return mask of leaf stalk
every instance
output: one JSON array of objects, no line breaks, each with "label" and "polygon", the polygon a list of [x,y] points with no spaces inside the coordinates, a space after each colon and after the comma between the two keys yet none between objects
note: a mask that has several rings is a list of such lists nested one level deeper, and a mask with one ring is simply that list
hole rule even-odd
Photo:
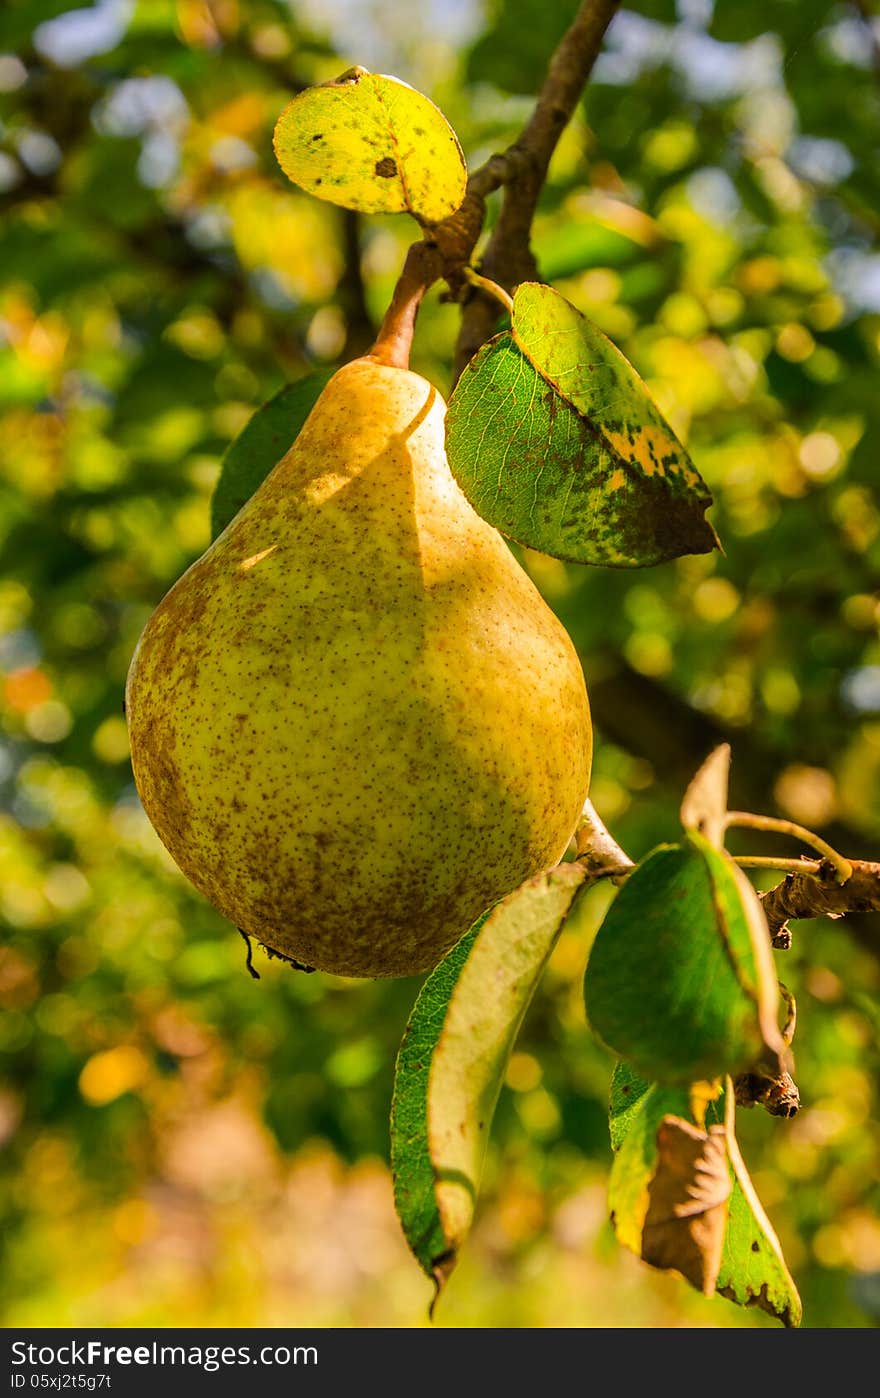
[{"label": "leaf stalk", "polygon": [[[725,819],[725,828],[740,827],[789,835],[800,840],[820,853],[834,869],[837,881],[842,886],[852,877],[853,867],[849,860],[840,854],[822,838],[803,826],[788,820],[738,811],[729,811]],[[775,864],[775,868],[791,867],[786,864]]]}]

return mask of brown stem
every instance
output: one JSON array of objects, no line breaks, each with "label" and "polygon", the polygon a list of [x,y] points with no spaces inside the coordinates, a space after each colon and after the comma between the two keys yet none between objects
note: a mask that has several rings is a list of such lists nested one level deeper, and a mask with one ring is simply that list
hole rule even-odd
[{"label": "brown stem", "polygon": [[[530,119],[517,140],[504,153],[496,154],[469,176],[464,202],[457,211],[440,223],[426,226],[424,241],[411,246],[402,273],[370,357],[393,367],[407,367],[416,313],[427,288],[442,277],[447,281],[453,298],[463,298],[468,284],[465,272],[484,225],[486,196],[502,187],[506,188],[501,214],[483,260],[482,271],[506,290],[537,273],[529,245],[531,224],[553,151],[572,113],[601,46],[603,36],[621,0],[586,0],[556,49]],[[499,311],[496,298],[477,290],[467,302],[456,352],[456,379],[467,360],[492,335]]]},{"label": "brown stem", "polygon": [[412,245],[408,252],[403,270],[395,288],[392,299],[372,349],[366,357],[386,366],[407,369],[418,308],[428,287],[443,274],[443,258],[436,244],[426,240]]},{"label": "brown stem", "polygon": [[[619,5],[619,0],[586,0],[554,53],[530,119],[517,141],[503,155],[505,193],[499,217],[479,266],[483,274],[511,291],[519,282],[536,277],[537,267],[530,246],[531,226],[553,152],[563,131],[573,113],[600,50],[604,35]],[[497,303],[478,291],[467,301],[457,345],[455,371],[456,379],[470,358],[493,333],[498,317]]]},{"label": "brown stem", "polygon": [[[725,828],[739,827],[790,835],[817,850],[823,857],[825,861],[834,867],[838,883],[843,884],[851,877],[852,867],[849,861],[842,856],[826,841],[808,829],[790,820],[758,815],[741,811],[728,811],[725,820]],[[752,867],[757,867],[752,860]]]},{"label": "brown stem", "polygon": [[839,884],[834,866],[828,861],[824,861],[803,872],[792,872],[779,884],[762,896],[762,904],[774,945],[783,946],[788,945],[787,923],[791,919],[826,917],[839,918],[851,913],[880,912],[880,863],[851,860],[852,873],[844,885]]},{"label": "brown stem", "polygon": [[595,878],[625,874],[636,866],[617,843],[595,810],[591,802],[586,800],[575,835],[575,853],[577,858],[586,868],[591,876]]}]

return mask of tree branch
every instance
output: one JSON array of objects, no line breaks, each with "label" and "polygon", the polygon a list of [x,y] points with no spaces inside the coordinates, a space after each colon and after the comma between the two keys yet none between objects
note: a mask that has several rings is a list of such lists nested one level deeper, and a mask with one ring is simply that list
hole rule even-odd
[{"label": "tree branch", "polygon": [[617,843],[594,808],[591,801],[587,799],[575,835],[575,856],[586,868],[591,878],[623,875],[635,868],[635,864]]},{"label": "tree branch", "polygon": [[880,912],[880,863],[856,860],[851,861],[852,874],[845,883],[839,884],[837,870],[829,860],[804,862],[804,872],[790,872],[780,884],[762,895],[762,904],[774,946],[785,948],[790,945],[789,920],[823,917],[839,918],[852,913]]},{"label": "tree branch", "polygon": [[[721,743],[729,743],[737,756],[731,774],[731,796],[738,806],[757,809],[766,803],[782,763],[778,753],[760,741],[750,729],[728,727],[711,715],[696,709],[666,684],[637,672],[619,655],[611,651],[592,651],[587,673],[591,710],[595,726],[605,741],[615,743],[625,751],[649,761],[659,784],[673,792],[686,787],[701,759]],[[858,828],[839,819],[822,828],[826,838],[835,848],[850,851],[850,862],[855,866],[877,852]],[[862,917],[857,909],[850,909],[851,916],[845,926],[848,933],[880,960],[880,919]]]},{"label": "tree branch", "polygon": [[[531,118],[518,139],[499,159],[504,162],[504,197],[500,214],[480,264],[482,273],[511,291],[519,282],[536,277],[537,267],[530,245],[531,226],[554,150],[563,131],[571,117],[600,50],[604,35],[619,5],[619,0],[586,0],[554,53]],[[467,301],[456,350],[455,378],[459,375],[467,362],[493,332],[498,318],[497,304],[489,296],[476,291]]]},{"label": "tree branch", "polygon": [[344,361],[364,354],[375,338],[375,329],[369,314],[361,265],[360,230],[360,215],[353,210],[340,210],[344,255],[344,270],[337,287],[337,294],[346,321],[346,334],[342,357]]},{"label": "tree branch", "polygon": [[[411,336],[415,312],[426,289],[441,277],[447,281],[452,298],[464,300],[469,288],[465,273],[484,225],[486,196],[503,186],[506,190],[500,217],[481,264],[486,275],[507,289],[535,275],[536,267],[529,245],[531,225],[554,149],[574,109],[600,49],[603,37],[621,0],[586,0],[556,49],[530,119],[516,141],[505,152],[494,155],[469,177],[464,201],[458,210],[440,223],[426,226],[424,241],[411,247],[400,281],[405,285],[395,297],[373,352],[379,358],[391,353],[399,365],[407,332]],[[470,288],[456,351],[456,378],[469,358],[492,335],[498,315],[498,300],[484,292]],[[414,280],[417,274],[425,278],[418,295]]]}]

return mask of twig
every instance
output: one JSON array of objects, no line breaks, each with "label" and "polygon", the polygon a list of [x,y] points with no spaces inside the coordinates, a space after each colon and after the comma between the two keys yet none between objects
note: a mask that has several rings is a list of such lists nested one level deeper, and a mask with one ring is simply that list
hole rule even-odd
[{"label": "twig", "polygon": [[[530,246],[531,226],[550,162],[559,138],[573,113],[600,50],[604,35],[619,5],[619,0],[586,0],[553,55],[531,117],[520,136],[503,155],[505,192],[499,218],[482,257],[480,269],[486,276],[510,290],[520,282],[536,277],[537,268]],[[477,292],[466,305],[456,350],[455,377],[459,376],[466,363],[494,331],[498,310],[492,299]]]},{"label": "twig", "polygon": [[819,836],[805,827],[791,821],[774,817],[761,816],[741,811],[729,811],[725,819],[725,828],[739,827],[791,835],[819,852],[827,863],[833,866],[838,884],[845,884],[852,874],[852,864]]},{"label": "twig", "polygon": [[575,835],[575,853],[578,860],[585,867],[592,878],[623,875],[635,868],[635,864],[616,842],[595,810],[591,802],[587,799]]},{"label": "twig", "polygon": [[478,273],[471,266],[466,266],[464,270],[465,279],[470,284],[483,290],[486,294],[495,298],[504,308],[508,314],[513,314],[513,299],[506,290],[490,279]]},{"label": "twig", "polygon": [[[788,1069],[791,1065],[790,1053],[781,1054],[765,1045],[761,1055],[748,1071],[737,1075],[734,1080],[734,1088],[736,1105],[749,1108],[759,1104],[771,1115],[786,1118],[796,1115],[800,1107],[799,1091]],[[786,1049],[790,1048],[796,1028],[797,1010],[795,997],[780,980],[778,984],[780,995],[786,1007],[786,1020],[781,1032]]]},{"label": "twig", "polygon": [[733,862],[742,868],[769,869],[792,872],[813,871],[819,866],[820,861],[803,858],[792,858],[768,856],[732,856]]},{"label": "twig", "polygon": [[734,1082],[734,1099],[737,1106],[749,1108],[760,1105],[772,1116],[790,1118],[797,1114],[800,1107],[799,1089],[786,1069],[775,1072],[765,1070],[760,1067],[736,1076]]},{"label": "twig", "polygon": [[[482,269],[486,276],[508,290],[521,281],[535,275],[536,268],[529,246],[531,224],[553,151],[576,105],[600,49],[603,36],[621,0],[586,0],[556,49],[530,119],[517,140],[505,152],[494,155],[469,177],[465,198],[459,209],[445,220],[425,227],[424,241],[411,247],[391,304],[371,355],[381,363],[406,368],[416,312],[426,289],[443,277],[454,299],[463,299],[467,284],[466,270],[484,226],[486,197],[503,186],[506,190],[499,221],[487,246]],[[497,301],[482,290],[475,292],[466,305],[456,352],[456,378],[469,358],[492,334],[498,315]]]},{"label": "twig", "polygon": [[[724,742],[732,744],[736,753],[735,785],[737,804],[759,809],[778,772],[777,754],[748,729],[728,727],[690,703],[664,683],[634,670],[617,651],[597,649],[591,656],[590,704],[595,727],[607,743],[615,743],[636,757],[642,757],[651,762],[658,784],[668,791],[685,788],[693,776],[694,751],[708,751]],[[865,833],[839,819],[825,832],[838,849],[848,850],[850,861],[877,857]],[[849,931],[874,958],[880,961],[880,918],[853,918]]]},{"label": "twig", "polygon": [[784,880],[762,896],[762,904],[774,945],[787,945],[791,940],[786,928],[789,920],[824,917],[839,918],[848,914],[880,911],[880,863],[852,860],[851,864],[852,874],[845,884],[838,883],[834,866],[823,861],[797,872],[790,872]]}]

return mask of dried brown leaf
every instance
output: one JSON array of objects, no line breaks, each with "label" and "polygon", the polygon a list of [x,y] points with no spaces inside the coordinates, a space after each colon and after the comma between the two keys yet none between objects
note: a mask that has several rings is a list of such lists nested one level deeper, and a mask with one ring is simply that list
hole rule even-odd
[{"label": "dried brown leaf", "polygon": [[649,1187],[649,1202],[642,1235],[642,1259],[657,1268],[679,1270],[691,1284],[708,1296],[713,1294],[721,1262],[731,1184],[727,1158],[726,1130],[718,1124],[705,1131],[676,1116],[668,1115],[662,1119],[657,1133],[658,1165]]}]

